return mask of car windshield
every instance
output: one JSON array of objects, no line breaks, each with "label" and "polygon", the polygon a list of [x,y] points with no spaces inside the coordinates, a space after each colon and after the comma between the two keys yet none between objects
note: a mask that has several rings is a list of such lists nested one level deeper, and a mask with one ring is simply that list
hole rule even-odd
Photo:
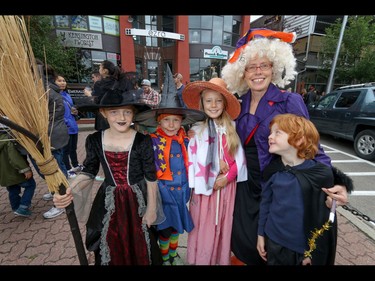
[{"label": "car windshield", "polygon": [[316,107],[318,109],[322,109],[327,108],[330,104],[336,100],[336,95],[337,97],[338,93],[331,93],[322,98],[318,103]]}]

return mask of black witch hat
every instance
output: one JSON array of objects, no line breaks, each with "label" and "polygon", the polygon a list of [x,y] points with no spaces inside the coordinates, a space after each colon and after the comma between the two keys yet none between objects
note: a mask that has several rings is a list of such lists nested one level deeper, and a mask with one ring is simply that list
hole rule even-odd
[{"label": "black witch hat", "polygon": [[181,105],[177,95],[177,91],[176,87],[172,73],[168,64],[167,63],[167,67],[164,80],[163,92],[161,96],[161,101],[158,107],[150,110],[145,111],[136,115],[134,122],[144,126],[151,127],[156,127],[158,124],[157,117],[161,114],[183,115],[182,126],[189,125],[206,119],[206,116],[204,112],[199,110],[185,108]]},{"label": "black witch hat", "polygon": [[137,92],[137,90],[130,90],[123,92],[118,89],[109,89],[105,94],[101,100],[99,104],[94,103],[84,104],[77,106],[78,110],[95,111],[101,108],[121,107],[122,106],[131,105],[135,107],[140,112],[150,109],[151,107],[141,102],[140,96]]}]

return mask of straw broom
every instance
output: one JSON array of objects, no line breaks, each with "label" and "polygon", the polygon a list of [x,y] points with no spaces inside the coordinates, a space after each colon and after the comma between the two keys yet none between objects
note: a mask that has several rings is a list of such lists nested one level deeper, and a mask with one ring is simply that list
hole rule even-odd
[{"label": "straw broom", "polygon": [[[8,126],[16,141],[20,143],[28,152],[36,162],[47,183],[49,191],[64,194],[69,183],[59,167],[51,152],[50,138],[48,134],[49,115],[48,106],[48,92],[45,91],[43,81],[38,69],[29,40],[26,26],[22,17],[16,16],[0,16],[0,23],[0,98],[0,122]],[[74,211],[73,203],[66,208],[66,211],[76,246],[79,258],[81,264],[88,264],[77,220]],[[6,116],[8,120],[4,118]]]}]

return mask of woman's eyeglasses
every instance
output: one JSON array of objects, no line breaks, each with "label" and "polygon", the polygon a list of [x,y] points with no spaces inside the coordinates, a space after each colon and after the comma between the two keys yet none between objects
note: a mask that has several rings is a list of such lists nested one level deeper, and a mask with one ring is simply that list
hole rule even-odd
[{"label": "woman's eyeglasses", "polygon": [[263,63],[258,66],[254,65],[247,66],[245,69],[246,72],[251,73],[255,73],[258,68],[262,71],[264,71],[269,70],[272,66],[272,64],[271,63],[267,64],[269,63]]}]

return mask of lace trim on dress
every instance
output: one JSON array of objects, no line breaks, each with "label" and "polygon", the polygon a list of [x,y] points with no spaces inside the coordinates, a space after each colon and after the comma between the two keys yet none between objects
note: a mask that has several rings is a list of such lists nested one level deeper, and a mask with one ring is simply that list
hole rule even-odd
[{"label": "lace trim on dress", "polygon": [[108,265],[111,259],[110,256],[110,252],[106,238],[107,236],[109,225],[110,219],[115,210],[115,206],[114,191],[117,188],[114,186],[109,186],[106,188],[105,197],[105,209],[107,210],[106,214],[105,214],[102,222],[103,224],[103,228],[101,238],[100,246],[101,264],[104,265]]},{"label": "lace trim on dress", "polygon": [[[136,195],[139,206],[138,209],[138,213],[140,217],[143,217],[146,211],[146,203],[143,196],[142,192],[138,184],[130,185],[130,186],[132,189],[132,190]],[[151,265],[151,244],[148,229],[146,224],[142,223],[142,230],[145,236],[145,238],[147,246],[149,261]]]}]

